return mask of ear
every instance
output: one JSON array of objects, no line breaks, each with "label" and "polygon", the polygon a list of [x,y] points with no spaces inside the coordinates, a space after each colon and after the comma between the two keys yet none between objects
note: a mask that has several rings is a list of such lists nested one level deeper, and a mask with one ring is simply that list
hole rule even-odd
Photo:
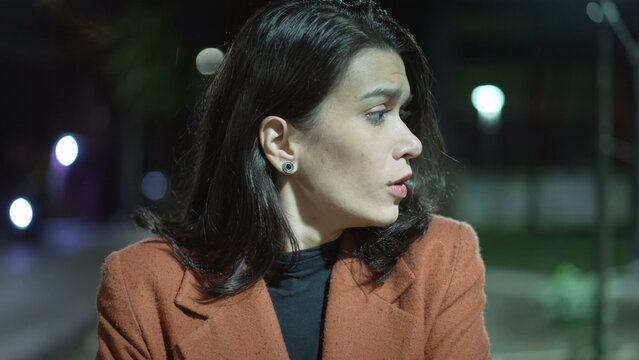
[{"label": "ear", "polygon": [[267,159],[277,171],[282,172],[282,163],[287,160],[295,163],[297,159],[296,146],[295,139],[298,132],[295,128],[289,125],[287,121],[280,117],[274,116],[268,116],[262,120],[259,130],[259,138],[260,144]]}]

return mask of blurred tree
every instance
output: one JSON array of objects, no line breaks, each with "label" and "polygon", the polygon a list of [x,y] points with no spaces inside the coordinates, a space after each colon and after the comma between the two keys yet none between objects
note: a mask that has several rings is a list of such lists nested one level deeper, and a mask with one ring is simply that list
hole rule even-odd
[{"label": "blurred tree", "polygon": [[160,5],[135,2],[126,5],[122,14],[112,28],[113,35],[111,45],[112,49],[105,61],[104,71],[113,84],[115,101],[123,108],[133,112],[142,117],[157,120],[172,120],[185,103],[185,93],[184,89],[191,78],[184,62],[180,63],[180,40],[172,26],[175,9],[167,4]]},{"label": "blurred tree", "polygon": [[546,316],[561,329],[569,343],[569,360],[591,359],[593,350],[590,345],[591,320],[593,316],[595,290],[597,281],[595,274],[583,272],[573,264],[564,262],[555,269],[552,277],[552,281],[546,284],[535,293],[539,301],[544,305]]}]

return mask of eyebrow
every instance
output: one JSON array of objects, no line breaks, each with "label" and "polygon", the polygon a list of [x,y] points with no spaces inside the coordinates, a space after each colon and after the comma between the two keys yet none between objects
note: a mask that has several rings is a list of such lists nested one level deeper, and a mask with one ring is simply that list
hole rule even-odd
[{"label": "eyebrow", "polygon": [[[365,100],[369,98],[378,97],[384,97],[390,99],[398,99],[401,94],[401,90],[398,88],[377,88],[365,94],[359,98],[359,102]],[[410,94],[406,101],[403,103],[405,104],[409,103],[413,98],[413,94]]]},{"label": "eyebrow", "polygon": [[397,88],[393,89],[389,88],[377,88],[367,93],[360,97],[360,101],[373,97],[379,97],[394,98],[398,98],[401,93],[401,90]]}]

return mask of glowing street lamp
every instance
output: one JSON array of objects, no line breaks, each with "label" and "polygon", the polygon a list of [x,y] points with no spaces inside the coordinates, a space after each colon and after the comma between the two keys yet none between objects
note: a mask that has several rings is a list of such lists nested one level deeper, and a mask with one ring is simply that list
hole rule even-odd
[{"label": "glowing street lamp", "polygon": [[471,101],[476,110],[477,110],[481,125],[485,130],[494,131],[499,124],[501,117],[501,111],[505,102],[505,96],[503,92],[499,87],[492,85],[481,85],[474,89],[471,94]]}]

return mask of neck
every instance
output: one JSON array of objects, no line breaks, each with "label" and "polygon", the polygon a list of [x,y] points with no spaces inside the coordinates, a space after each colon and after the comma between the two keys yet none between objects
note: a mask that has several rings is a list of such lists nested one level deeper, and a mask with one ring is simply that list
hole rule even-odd
[{"label": "neck", "polygon": [[[279,195],[281,205],[297,241],[300,250],[317,246],[336,240],[340,237],[344,229],[338,226],[331,226],[330,221],[328,216],[322,216],[303,206],[300,200],[294,194],[290,186],[285,185],[280,190]],[[287,252],[293,250],[289,241],[285,241]]]}]

